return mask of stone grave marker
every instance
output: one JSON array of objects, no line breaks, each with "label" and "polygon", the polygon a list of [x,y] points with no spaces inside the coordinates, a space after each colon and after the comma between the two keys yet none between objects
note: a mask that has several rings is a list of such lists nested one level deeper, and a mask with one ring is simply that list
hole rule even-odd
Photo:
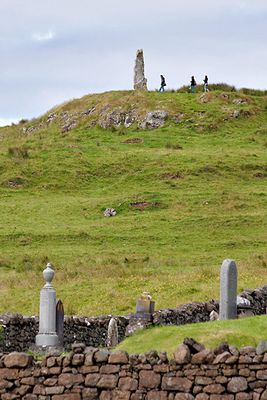
[{"label": "stone grave marker", "polygon": [[235,261],[229,259],[225,259],[222,264],[220,275],[220,297],[219,316],[219,320],[233,319],[237,318],[237,269]]},{"label": "stone grave marker", "polygon": [[155,301],[153,301],[151,295],[147,292],[143,292],[143,293],[139,299],[137,300],[136,307],[136,312],[135,316],[138,318],[146,318],[150,319],[152,314],[154,313],[155,303]]},{"label": "stone grave marker", "polygon": [[48,263],[43,273],[45,283],[44,287],[40,290],[40,303],[39,326],[39,331],[36,337],[36,346],[47,347],[59,346],[59,341],[58,336],[56,332],[56,292],[51,283],[53,279],[54,275],[54,271],[51,263]]},{"label": "stone grave marker", "polygon": [[59,340],[59,345],[62,346],[63,346],[64,336],[64,309],[62,301],[60,299],[57,301],[56,308],[56,332],[58,336]]},{"label": "stone grave marker", "polygon": [[106,341],[107,347],[116,347],[119,341],[118,334],[118,328],[116,319],[113,317],[112,317],[109,322],[107,336],[107,343]]}]

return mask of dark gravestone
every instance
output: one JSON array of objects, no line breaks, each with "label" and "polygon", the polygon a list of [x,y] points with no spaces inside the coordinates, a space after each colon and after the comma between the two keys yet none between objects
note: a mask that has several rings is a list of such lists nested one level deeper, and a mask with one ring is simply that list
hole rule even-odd
[{"label": "dark gravestone", "polygon": [[56,308],[56,330],[59,340],[59,345],[62,346],[63,346],[64,334],[64,309],[62,301],[60,299],[57,301]]}]

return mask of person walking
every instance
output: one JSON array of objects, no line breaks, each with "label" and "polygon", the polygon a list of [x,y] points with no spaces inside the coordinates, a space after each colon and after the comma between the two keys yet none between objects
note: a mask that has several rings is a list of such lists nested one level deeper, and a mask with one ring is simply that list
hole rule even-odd
[{"label": "person walking", "polygon": [[196,83],[194,76],[193,77],[192,75],[190,84],[191,92],[191,93],[195,93],[195,89]]},{"label": "person walking", "polygon": [[206,74],[205,77],[203,81],[204,83],[203,90],[204,92],[208,92],[209,91],[208,88],[208,77]]},{"label": "person walking", "polygon": [[160,92],[163,91],[164,92],[165,91],[164,87],[166,86],[166,82],[164,76],[162,75],[160,75],[161,81],[161,85],[159,90]]}]

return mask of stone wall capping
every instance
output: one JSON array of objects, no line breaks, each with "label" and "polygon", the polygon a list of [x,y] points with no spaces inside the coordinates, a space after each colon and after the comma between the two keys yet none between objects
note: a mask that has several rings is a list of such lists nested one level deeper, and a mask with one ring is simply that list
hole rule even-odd
[{"label": "stone wall capping", "polygon": [[110,354],[108,359],[108,363],[111,364],[127,364],[129,361],[129,356],[127,352],[122,350],[118,350]]},{"label": "stone wall capping", "polygon": [[213,362],[213,364],[216,364],[223,363],[229,358],[233,357],[230,352],[226,351],[222,353],[217,355]]}]

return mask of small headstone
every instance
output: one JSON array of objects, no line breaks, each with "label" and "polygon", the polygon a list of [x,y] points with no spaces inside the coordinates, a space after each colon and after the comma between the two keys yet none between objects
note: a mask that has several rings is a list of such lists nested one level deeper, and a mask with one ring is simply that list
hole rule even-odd
[{"label": "small headstone", "polygon": [[143,293],[139,299],[137,300],[136,307],[136,317],[141,318],[150,318],[151,316],[154,312],[155,305],[155,301],[153,301],[151,295],[147,292],[143,292]]},{"label": "small headstone", "polygon": [[222,262],[220,277],[220,296],[219,319],[221,320],[233,319],[237,318],[237,270],[236,266],[235,261],[227,259]]},{"label": "small headstone", "polygon": [[143,51],[142,49],[138,49],[136,54],[136,58],[134,70],[134,89],[137,90],[143,90],[147,91],[147,79],[145,78],[144,71],[144,58]]},{"label": "small headstone", "polygon": [[36,346],[49,347],[58,346],[59,342],[58,336],[56,332],[56,292],[51,283],[53,279],[54,275],[54,271],[52,267],[52,264],[48,263],[45,270],[43,272],[43,276],[46,283],[45,284],[40,293],[40,304],[39,327],[39,331],[36,337]]},{"label": "small headstone", "polygon": [[212,310],[209,315],[210,322],[211,321],[215,321],[219,319],[219,314],[214,310]]},{"label": "small headstone", "polygon": [[106,341],[107,346],[112,348],[116,346],[117,346],[118,342],[119,342],[118,335],[118,328],[116,319],[113,317],[112,317],[109,322],[107,336],[107,343]]},{"label": "small headstone", "polygon": [[62,301],[60,299],[57,301],[56,308],[56,332],[58,336],[59,340],[59,345],[62,346],[63,346],[64,336],[64,309]]}]

